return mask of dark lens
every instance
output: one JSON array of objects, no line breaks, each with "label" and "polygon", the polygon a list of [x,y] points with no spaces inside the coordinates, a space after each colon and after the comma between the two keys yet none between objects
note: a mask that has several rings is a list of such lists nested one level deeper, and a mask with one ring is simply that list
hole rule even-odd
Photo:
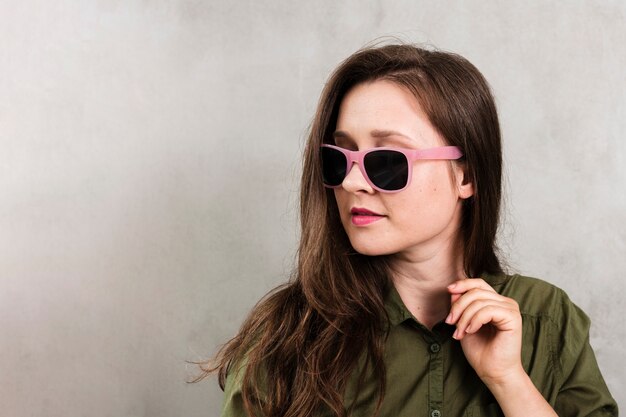
[{"label": "dark lens", "polygon": [[326,185],[333,186],[337,186],[342,183],[346,175],[347,160],[343,153],[335,149],[322,146],[321,151],[323,181]]},{"label": "dark lens", "polygon": [[399,190],[406,186],[408,179],[408,162],[404,154],[400,152],[387,150],[369,152],[365,157],[364,162],[366,172],[373,184],[382,189],[390,191]]}]

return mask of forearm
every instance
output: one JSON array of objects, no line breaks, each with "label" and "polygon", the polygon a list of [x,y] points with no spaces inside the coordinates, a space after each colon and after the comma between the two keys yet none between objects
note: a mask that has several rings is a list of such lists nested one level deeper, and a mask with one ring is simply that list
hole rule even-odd
[{"label": "forearm", "polygon": [[533,384],[531,378],[523,371],[503,382],[486,383],[486,384],[496,399],[505,416],[508,417],[525,417],[529,416],[538,417],[559,417],[556,413]]}]

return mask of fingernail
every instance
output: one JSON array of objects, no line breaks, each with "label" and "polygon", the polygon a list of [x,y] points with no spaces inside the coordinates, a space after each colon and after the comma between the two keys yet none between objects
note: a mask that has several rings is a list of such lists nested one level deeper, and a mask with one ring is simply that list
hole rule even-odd
[{"label": "fingernail", "polygon": [[447,288],[453,289],[451,288],[453,288],[458,284],[454,283],[452,284],[447,286]]},{"label": "fingernail", "polygon": [[458,339],[458,333],[459,333],[458,329],[454,331],[453,337],[454,339]]},{"label": "fingernail", "polygon": [[445,320],[446,323],[450,324],[452,321],[452,311],[447,317]]}]

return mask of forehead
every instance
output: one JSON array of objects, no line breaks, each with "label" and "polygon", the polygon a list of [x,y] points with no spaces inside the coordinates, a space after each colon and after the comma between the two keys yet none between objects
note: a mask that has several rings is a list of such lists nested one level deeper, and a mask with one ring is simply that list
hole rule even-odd
[{"label": "forehead", "polygon": [[444,143],[436,132],[415,96],[406,88],[390,81],[384,80],[378,80],[371,82],[358,84],[347,92],[341,101],[339,109],[335,135],[355,141],[371,140],[385,135],[376,135],[376,132],[387,131],[397,132],[412,140],[417,145],[425,145],[438,146]]},{"label": "forehead", "polygon": [[355,86],[346,93],[340,104],[338,124],[341,122],[348,123],[351,121],[349,117],[362,115],[374,116],[382,122],[389,121],[398,121],[404,123],[408,123],[417,115],[423,112],[415,96],[405,88],[395,83],[384,80],[378,80],[372,82],[362,83]]}]

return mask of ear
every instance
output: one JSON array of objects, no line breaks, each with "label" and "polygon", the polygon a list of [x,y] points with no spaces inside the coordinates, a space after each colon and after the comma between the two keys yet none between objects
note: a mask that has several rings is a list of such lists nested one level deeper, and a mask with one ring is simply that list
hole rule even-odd
[{"label": "ear", "polygon": [[470,181],[466,163],[458,163],[458,162],[454,164],[456,185],[459,197],[459,198],[463,199],[467,199],[474,195],[474,187],[473,182]]}]

